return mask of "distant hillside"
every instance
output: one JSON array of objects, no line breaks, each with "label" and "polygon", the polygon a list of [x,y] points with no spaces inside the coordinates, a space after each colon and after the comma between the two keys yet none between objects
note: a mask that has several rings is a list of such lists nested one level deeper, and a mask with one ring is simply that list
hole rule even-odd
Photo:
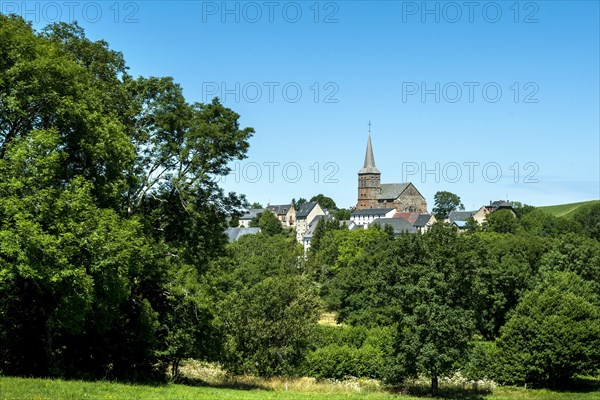
[{"label": "distant hillside", "polygon": [[573,215],[574,211],[578,209],[583,206],[591,205],[596,203],[600,203],[600,200],[592,200],[588,201],[575,203],[557,205],[536,207],[541,210],[555,216],[562,216],[570,219]]}]

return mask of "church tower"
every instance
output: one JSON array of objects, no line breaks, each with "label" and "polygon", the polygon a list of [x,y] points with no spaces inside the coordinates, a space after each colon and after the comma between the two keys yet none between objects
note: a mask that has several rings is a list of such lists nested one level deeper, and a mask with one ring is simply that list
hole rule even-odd
[{"label": "church tower", "polygon": [[373,208],[377,208],[378,201],[381,191],[380,172],[375,165],[370,132],[369,134],[363,168],[358,173],[358,195],[357,210]]}]

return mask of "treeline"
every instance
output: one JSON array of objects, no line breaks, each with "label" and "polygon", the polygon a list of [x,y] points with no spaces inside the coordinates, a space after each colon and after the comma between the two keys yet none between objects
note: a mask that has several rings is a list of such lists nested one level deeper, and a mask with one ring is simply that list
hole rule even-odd
[{"label": "treeline", "polygon": [[436,224],[424,235],[402,235],[396,238],[390,230],[374,229],[351,231],[330,226],[317,239],[317,250],[310,254],[307,268],[320,286],[320,293],[328,308],[337,311],[340,321],[351,326],[375,328],[392,327],[391,351],[378,375],[385,376],[388,382],[397,383],[418,375],[430,376],[435,389],[438,377],[460,372],[472,379],[490,378],[502,383],[561,386],[579,374],[598,375],[600,366],[600,244],[592,232],[599,225],[600,204],[581,210],[573,221],[553,217],[531,207],[518,208],[516,217],[509,211],[498,211],[488,216],[488,221],[481,226],[474,225],[471,232],[459,233],[449,225]]}]

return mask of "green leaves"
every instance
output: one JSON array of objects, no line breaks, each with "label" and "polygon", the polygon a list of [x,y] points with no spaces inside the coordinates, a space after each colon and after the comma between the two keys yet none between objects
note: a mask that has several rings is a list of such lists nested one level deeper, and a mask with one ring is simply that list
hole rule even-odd
[{"label": "green leaves", "polygon": [[300,363],[308,347],[319,317],[319,303],[315,291],[304,278],[297,276],[282,276],[275,278],[267,278],[253,286],[231,294],[221,305],[220,317],[226,337],[226,356],[224,362],[226,368],[233,373],[252,373],[262,376],[285,375],[291,374]]},{"label": "green leaves", "polygon": [[499,358],[497,375],[501,381],[511,383],[532,383],[538,385],[560,386],[566,383],[577,374],[594,374],[600,366],[600,313],[599,300],[588,283],[573,273],[561,272],[547,275],[545,280],[523,298],[502,330],[498,342]]}]

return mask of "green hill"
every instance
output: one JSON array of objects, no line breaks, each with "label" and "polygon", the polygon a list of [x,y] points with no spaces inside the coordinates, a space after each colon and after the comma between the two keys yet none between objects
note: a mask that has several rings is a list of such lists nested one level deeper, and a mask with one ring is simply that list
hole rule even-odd
[{"label": "green hill", "polygon": [[574,212],[581,207],[598,203],[600,203],[600,200],[593,200],[589,201],[575,203],[556,205],[536,207],[543,211],[558,217],[559,216],[570,218],[572,217]]}]

